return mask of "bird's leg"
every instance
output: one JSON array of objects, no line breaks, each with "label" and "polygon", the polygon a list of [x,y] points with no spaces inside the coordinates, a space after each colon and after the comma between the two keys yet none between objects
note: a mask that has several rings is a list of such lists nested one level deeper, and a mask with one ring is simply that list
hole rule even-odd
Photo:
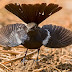
[{"label": "bird's leg", "polygon": [[37,64],[38,65],[39,65],[38,62],[39,51],[40,49],[39,47],[38,50],[37,59],[35,60],[36,59],[32,59],[34,64],[35,61]]},{"label": "bird's leg", "polygon": [[38,59],[40,47],[38,50],[37,59],[33,61],[35,61],[39,66],[38,62]]},{"label": "bird's leg", "polygon": [[37,57],[36,61],[38,61],[38,58],[40,49],[39,47]]},{"label": "bird's leg", "polygon": [[35,60],[36,59],[32,59],[34,64],[35,61],[39,66],[38,61],[38,59],[40,47],[38,50],[37,59]]},{"label": "bird's leg", "polygon": [[22,61],[20,61],[24,63],[22,64],[25,64],[25,59],[28,49],[27,49],[25,53],[25,55]]}]

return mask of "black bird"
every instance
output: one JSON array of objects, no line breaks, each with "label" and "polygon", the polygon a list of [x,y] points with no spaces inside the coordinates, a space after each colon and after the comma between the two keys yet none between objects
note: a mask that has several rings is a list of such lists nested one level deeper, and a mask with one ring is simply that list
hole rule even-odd
[{"label": "black bird", "polygon": [[[38,25],[48,17],[62,9],[62,7],[58,6],[60,5],[50,3],[48,6],[46,3],[38,4],[21,4],[21,5],[16,3],[14,4],[11,3],[7,5],[6,4],[5,8],[12,13],[18,17],[26,23],[26,25],[24,24],[18,24],[20,23],[5,26],[1,28],[0,29],[0,45],[4,46],[5,47],[12,47],[20,45],[22,45],[27,48],[26,52],[27,54],[27,50],[30,49],[38,49],[38,55],[39,53],[40,47],[43,45],[47,47],[54,48],[58,48],[65,47],[72,44],[72,33],[71,31],[64,28],[63,27],[50,24],[51,25],[44,25],[41,29]],[[26,57],[26,53],[25,55],[24,59]],[[38,61],[38,57],[37,55],[37,59]]]}]

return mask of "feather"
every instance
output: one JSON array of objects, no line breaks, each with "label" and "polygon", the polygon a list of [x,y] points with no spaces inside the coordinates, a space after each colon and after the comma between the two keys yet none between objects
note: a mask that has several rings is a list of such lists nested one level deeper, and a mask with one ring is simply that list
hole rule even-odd
[{"label": "feather", "polygon": [[0,45],[4,46],[5,47],[11,47],[19,45],[25,41],[23,40],[25,40],[27,35],[26,32],[26,26],[23,24],[13,24],[5,26],[1,28],[0,29]]},{"label": "feather", "polygon": [[72,31],[66,29],[60,26],[53,25],[49,24],[51,25],[45,25],[41,28],[46,29],[50,32],[50,34],[51,36],[47,44],[45,45],[48,47],[54,48],[58,48],[65,47],[72,44]]},{"label": "feather", "polygon": [[11,3],[5,6],[5,8],[9,11],[14,14],[26,23],[28,24],[29,23],[33,22],[37,24],[38,25],[39,24],[48,17],[55,13],[56,12],[62,9],[62,7],[61,7],[56,4],[52,4],[51,2],[48,6],[46,3],[38,4],[21,4],[21,5],[16,3],[14,4]]}]

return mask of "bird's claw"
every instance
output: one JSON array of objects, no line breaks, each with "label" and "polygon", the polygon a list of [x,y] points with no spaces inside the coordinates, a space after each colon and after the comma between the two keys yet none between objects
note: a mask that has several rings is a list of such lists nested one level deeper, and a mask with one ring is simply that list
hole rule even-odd
[{"label": "bird's claw", "polygon": [[38,60],[32,59],[34,64],[35,61],[37,65],[39,65]]},{"label": "bird's claw", "polygon": [[25,60],[27,59],[23,58],[21,61],[21,64],[22,62],[25,66]]}]

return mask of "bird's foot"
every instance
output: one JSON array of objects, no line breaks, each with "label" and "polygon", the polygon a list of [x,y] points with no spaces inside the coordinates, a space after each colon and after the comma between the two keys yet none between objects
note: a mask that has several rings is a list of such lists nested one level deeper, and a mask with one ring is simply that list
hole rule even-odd
[{"label": "bird's foot", "polygon": [[39,64],[38,60],[32,59],[34,64],[35,63],[35,61],[38,66]]},{"label": "bird's foot", "polygon": [[25,65],[25,63],[26,59],[24,57],[21,61],[21,63]]},{"label": "bird's foot", "polygon": [[27,49],[25,53],[25,55],[23,59],[22,58],[21,63],[23,63],[25,66],[26,56],[28,49]]}]

